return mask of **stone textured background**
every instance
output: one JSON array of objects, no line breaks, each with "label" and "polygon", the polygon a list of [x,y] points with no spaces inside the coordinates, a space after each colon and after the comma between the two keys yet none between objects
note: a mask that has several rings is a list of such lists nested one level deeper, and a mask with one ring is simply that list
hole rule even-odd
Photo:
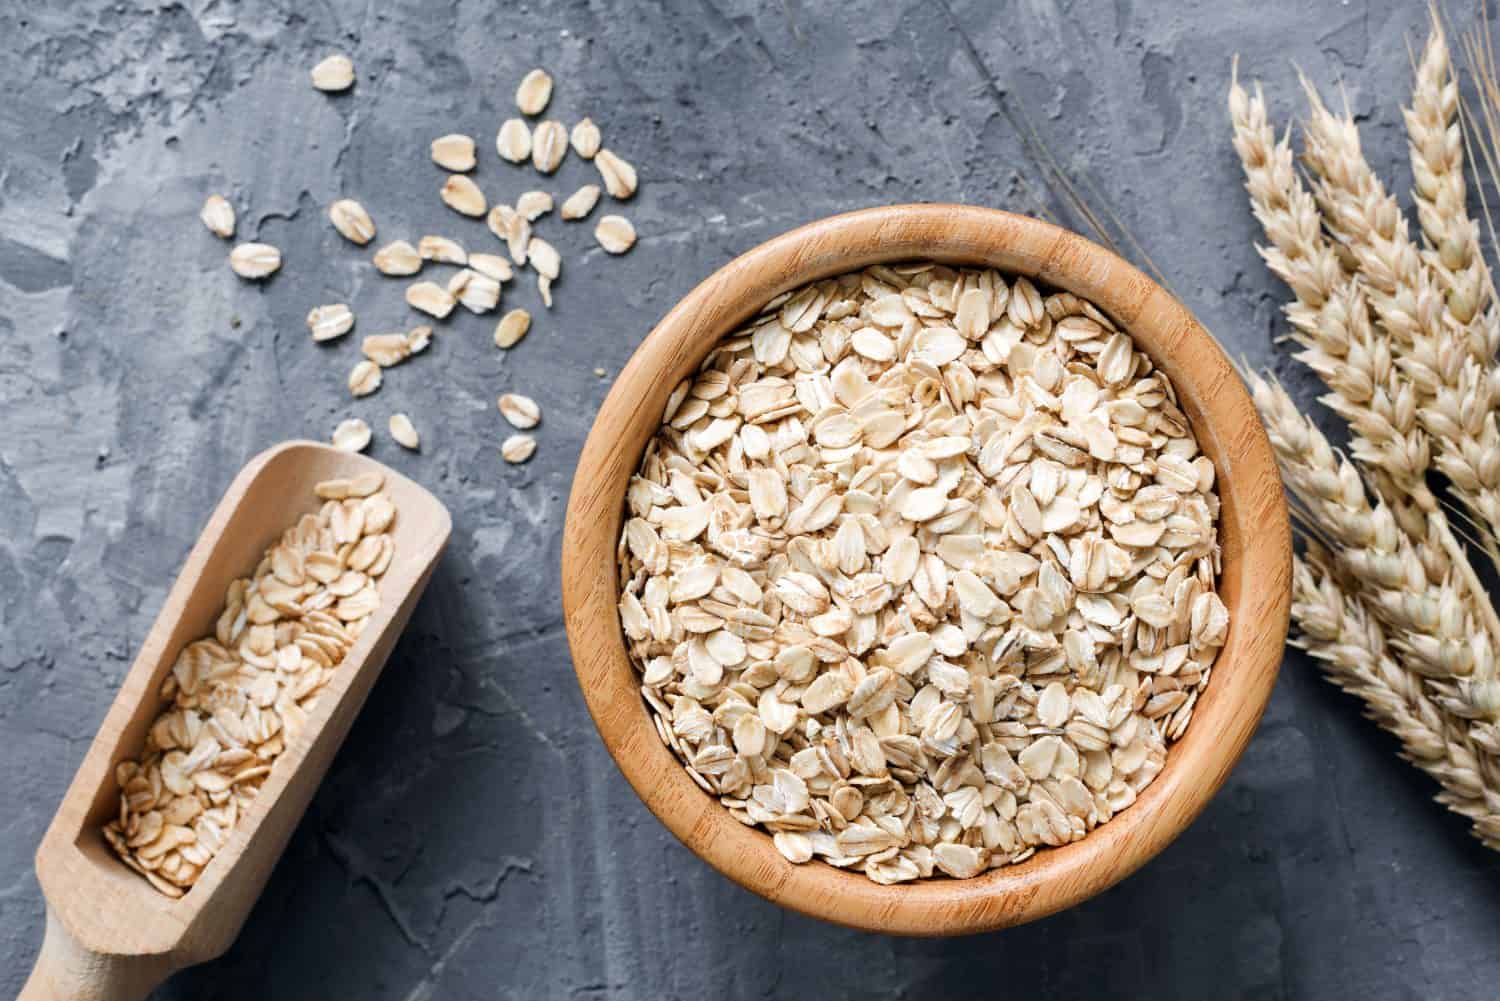
[{"label": "stone textured background", "polygon": [[[1257,258],[1223,108],[1231,55],[1267,82],[1281,121],[1299,112],[1293,61],[1324,86],[1342,80],[1374,162],[1396,189],[1410,186],[1397,105],[1408,94],[1408,40],[1421,41],[1425,11],[1411,0],[1055,3],[954,0],[575,2],[91,2],[45,5],[6,0],[0,21],[0,633],[0,994],[18,990],[40,938],[43,910],[30,856],[191,542],[233,472],[254,452],[285,437],[325,437],[340,417],[410,411],[424,435],[424,454],[404,454],[379,433],[372,453],[429,485],[456,513],[456,536],[425,600],[236,946],[220,961],[179,975],[160,994],[172,998],[566,999],[1067,997],[1456,999],[1493,997],[1500,980],[1500,863],[1430,800],[1433,784],[1395,759],[1394,745],[1292,653],[1264,723],[1230,783],[1188,833],[1140,873],[1092,902],[1027,928],[967,940],[903,941],[824,927],[745,894],[692,857],[642,808],[598,743],[571,675],[558,604],[558,542],[574,459],[609,380],[671,303],[729,257],[805,220],[848,208],[912,200],[958,200],[1071,218],[1004,112],[1024,115],[1063,165],[1117,211],[1181,296],[1237,355],[1283,368],[1277,289]],[[640,171],[643,189],[627,209],[642,237],[630,256],[606,260],[582,227],[542,222],[567,259],[555,310],[542,312],[530,285],[505,294],[538,314],[530,338],[504,356],[489,344],[493,320],[459,314],[374,397],[351,403],[342,387],[358,341],[313,345],[302,318],[318,302],[350,301],[366,334],[408,322],[400,283],[380,278],[325,222],[326,204],[348,194],[370,207],[383,239],[438,231],[480,243],[488,236],[440,205],[427,140],[452,130],[480,138],[479,180],[493,198],[537,186],[535,175],[496,164],[491,141],[521,74],[540,63],[558,78],[552,110],[568,122],[587,112]],[[195,212],[208,192],[226,192],[241,212],[241,234],[280,245],[286,267],[263,287],[236,280]],[[514,387],[544,406],[537,458],[520,469],[501,464],[495,395]],[[309,88],[306,69],[332,49],[353,54],[360,80],[351,95],[329,98]],[[572,158],[549,188],[570,192],[592,169]],[[1451,3],[1457,26],[1471,24],[1470,3]]]}]

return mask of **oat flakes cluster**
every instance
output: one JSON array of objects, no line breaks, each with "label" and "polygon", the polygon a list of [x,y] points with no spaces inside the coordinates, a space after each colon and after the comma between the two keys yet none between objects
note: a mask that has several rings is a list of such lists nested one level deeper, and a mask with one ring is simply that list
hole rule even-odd
[{"label": "oat flakes cluster", "polygon": [[1219,561],[1214,466],[1200,451],[1168,380],[1096,307],[1068,293],[1044,296],[1026,279],[920,263],[872,268],[782,295],[711,353],[698,373],[676,388],[630,489],[620,547],[622,625],[659,733],[696,781],[744,824],[763,828],[793,863],[818,858],[888,884],[941,873],[963,879],[1078,839],[1132,803],[1163,767],[1168,743],[1183,734],[1228,630],[1228,611],[1213,590]]},{"label": "oat flakes cluster", "polygon": [[142,874],[159,891],[178,898],[192,886],[251,804],[279,754],[300,734],[323,689],[381,601],[377,585],[395,553],[391,529],[397,514],[378,473],[320,483],[315,492],[325,501],[317,514],[306,515],[265,553],[252,575],[231,584],[213,634],[186,646],[162,685],[161,694],[170,704],[151,725],[140,759],[118,764],[115,777],[121,788],[119,815],[105,825],[103,835],[126,865]]},{"label": "oat flakes cluster", "polygon": [[[428,149],[432,162],[447,172],[437,195],[453,211],[469,220],[481,220],[509,256],[468,249],[454,238],[433,234],[421,236],[415,248],[408,239],[393,239],[375,248],[371,261],[377,271],[389,277],[420,277],[408,285],[403,296],[409,307],[437,321],[447,320],[459,306],[477,315],[499,310],[506,285],[528,266],[534,272],[538,295],[547,309],[553,307],[553,289],[562,272],[563,257],[554,244],[533,232],[538,221],[555,209],[561,222],[585,221],[601,199],[601,186],[616,202],[632,199],[639,187],[635,166],[603,145],[603,131],[590,117],[581,118],[570,130],[555,118],[529,122],[547,110],[555,89],[552,76],[538,67],[525,74],[513,97],[521,117],[506,118],[496,133],[495,150],[500,159],[515,166],[529,163],[544,178],[553,179],[570,151],[591,164],[601,184],[585,183],[570,193],[526,190],[512,203],[489,197],[469,173],[479,165],[478,146],[472,136],[451,132],[431,140]],[[351,396],[359,400],[379,392],[386,380],[382,372],[423,351],[429,345],[433,327],[421,324],[408,331],[380,333],[363,337],[363,359],[356,362],[345,380]],[[376,221],[358,200],[342,197],[328,206],[328,220],[339,235],[357,247],[369,246],[379,233]],[[228,264],[239,277],[252,281],[267,280],[283,266],[280,250],[268,243],[244,242],[232,247]],[[315,342],[334,342],[353,330],[356,317],[347,303],[314,306],[307,321]],[[350,57],[333,53],[309,71],[315,89],[338,95],[353,87],[357,77]],[[594,227],[595,242],[609,255],[625,254],[637,243],[635,226],[624,215],[604,214]],[[205,227],[221,239],[232,240],[236,230],[235,208],[223,195],[210,194],[198,215]],[[525,308],[508,309],[497,323],[492,337],[497,348],[510,350],[530,331],[532,316]],[[355,416],[341,421],[330,438],[335,447],[356,452],[368,448],[373,438],[367,422]],[[409,413],[395,412],[386,421],[391,438],[404,449],[420,451],[422,439]],[[532,435],[511,435],[501,445],[501,458],[514,465],[530,460],[538,443]],[[436,274],[436,265],[455,265],[453,273]],[[491,238],[474,233],[487,248]]]}]

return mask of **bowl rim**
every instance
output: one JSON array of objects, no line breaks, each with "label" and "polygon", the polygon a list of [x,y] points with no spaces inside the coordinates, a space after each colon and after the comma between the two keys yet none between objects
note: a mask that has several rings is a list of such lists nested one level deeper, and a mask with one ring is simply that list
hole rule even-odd
[{"label": "bowl rim", "polygon": [[[722,266],[679,301],[638,347],[602,404],[578,461],[562,540],[564,621],[577,677],[601,740],[646,806],[694,853],[744,888],[795,911],[849,927],[906,935],[952,935],[994,930],[1050,915],[1111,887],[1156,855],[1192,822],[1229,775],[1264,712],[1281,662],[1290,609],[1291,541],[1287,510],[1271,446],[1244,385],[1213,338],[1175,298],[1117,255],[1073,232],[1031,217],[967,205],[927,204],[870,208],[820,219],[768,240]],[[667,394],[722,338],[783,290],[876,263],[919,259],[997,267],[1082,296],[1115,319],[1168,376],[1219,476],[1223,557],[1220,593],[1231,612],[1231,629],[1186,733],[1172,746],[1162,771],[1133,804],[1082,839],[968,880],[934,878],[886,887],[817,860],[797,867],[781,857],[764,831],[744,827],[696,783],[659,738],[643,702],[619,626],[616,551],[626,485],[660,419]]]}]

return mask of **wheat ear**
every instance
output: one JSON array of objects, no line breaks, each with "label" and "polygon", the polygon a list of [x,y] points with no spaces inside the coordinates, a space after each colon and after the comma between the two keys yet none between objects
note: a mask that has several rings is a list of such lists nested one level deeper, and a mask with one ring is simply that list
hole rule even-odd
[{"label": "wheat ear", "polygon": [[[1309,82],[1303,81],[1313,110],[1307,125],[1307,160],[1318,176],[1316,197],[1331,230],[1355,255],[1382,333],[1389,337],[1396,371],[1394,415],[1418,419],[1434,439],[1436,465],[1450,475],[1456,494],[1477,518],[1487,553],[1500,552],[1500,493],[1491,484],[1500,479],[1495,460],[1486,460],[1486,448],[1499,441],[1489,409],[1488,379],[1457,319],[1449,311],[1434,272],[1424,264],[1394,198],[1386,192],[1365,161],[1352,117],[1332,115]],[[1383,465],[1429,516],[1446,517],[1421,478],[1404,480],[1378,440],[1369,461]],[[1485,593],[1446,524],[1438,534],[1477,596]],[[1500,641],[1500,621],[1491,610],[1485,619],[1493,637]]]},{"label": "wheat ear", "polygon": [[1358,601],[1345,592],[1323,566],[1298,559],[1294,570],[1292,615],[1300,633],[1292,640],[1321,662],[1329,679],[1364,702],[1367,715],[1396,736],[1402,744],[1402,756],[1428,773],[1443,787],[1436,800],[1472,821],[1472,833],[1489,848],[1500,849],[1500,782],[1492,759],[1474,749],[1463,722],[1452,719],[1426,694],[1421,679],[1403,670],[1391,653],[1384,632]]},{"label": "wheat ear", "polygon": [[1258,86],[1252,96],[1241,87],[1236,76],[1232,81],[1229,101],[1235,148],[1240,157],[1253,210],[1271,243],[1259,249],[1270,268],[1289,285],[1297,299],[1284,310],[1303,350],[1296,356],[1314,370],[1333,392],[1322,400],[1349,422],[1357,437],[1351,446],[1357,458],[1389,473],[1391,481],[1405,486],[1419,481],[1431,462],[1426,433],[1417,425],[1417,391],[1396,367],[1389,345],[1372,331],[1363,287],[1346,272],[1333,244],[1324,236],[1317,204],[1297,174],[1288,137],[1277,140],[1268,121],[1263,96]]},{"label": "wheat ear", "polygon": [[[1295,171],[1289,139],[1275,139],[1259,88],[1250,96],[1234,74],[1229,99],[1235,148],[1241,159],[1254,212],[1271,242],[1260,250],[1268,265],[1290,285],[1297,299],[1286,311],[1302,351],[1296,356],[1314,370],[1333,391],[1321,400],[1348,422],[1355,434],[1351,447],[1355,457],[1377,473],[1376,481],[1404,530],[1417,540],[1430,539],[1434,546],[1422,550],[1427,563],[1440,566],[1439,553],[1455,563],[1472,594],[1493,643],[1500,643],[1500,620],[1485,600],[1477,577],[1424,476],[1431,463],[1427,433],[1418,424],[1419,391],[1412,379],[1398,368],[1391,341],[1372,330],[1362,284],[1347,274],[1321,229],[1317,206]],[[1409,241],[1393,199],[1387,198],[1363,160],[1353,124],[1330,115],[1313,93],[1319,134],[1308,143],[1324,173],[1323,196],[1330,203],[1373,198],[1381,205],[1371,226],[1357,220],[1345,225],[1347,241],[1356,260],[1420,282],[1432,280]],[[1414,340],[1409,310],[1399,294],[1406,278],[1391,277],[1385,285],[1393,291],[1383,297],[1386,315],[1406,318],[1398,325],[1409,342]],[[1419,314],[1432,323],[1442,323],[1428,314],[1442,306],[1435,288],[1422,297],[1428,307]],[[1464,471],[1479,475],[1487,466],[1470,462]]]},{"label": "wheat ear", "polygon": [[1338,564],[1363,585],[1371,607],[1392,630],[1392,640],[1412,670],[1429,677],[1494,677],[1494,649],[1487,631],[1479,627],[1476,604],[1465,590],[1456,585],[1451,575],[1434,576],[1386,503],[1371,503],[1355,466],[1337,455],[1317,427],[1301,413],[1279,384],[1251,373],[1246,376],[1281,466],[1285,482],[1315,524],[1337,546]]},{"label": "wheat ear", "polygon": [[1313,198],[1299,180],[1288,136],[1277,139],[1268,121],[1264,97],[1258,82],[1252,96],[1239,84],[1236,65],[1232,75],[1229,103],[1233,133],[1233,145],[1242,163],[1253,212],[1265,231],[1269,244],[1256,247],[1270,269],[1288,285],[1296,298],[1301,322],[1294,316],[1293,324],[1300,329],[1316,323],[1316,312],[1348,278],[1333,248],[1322,232],[1322,223]]},{"label": "wheat ear", "polygon": [[1476,342],[1469,345],[1472,354],[1488,359],[1499,346],[1492,339],[1500,327],[1476,323],[1490,303],[1491,287],[1479,244],[1479,226],[1467,213],[1463,137],[1458,120],[1459,94],[1452,68],[1451,55],[1439,17],[1433,12],[1429,36],[1416,67],[1411,106],[1404,111],[1414,183],[1413,195],[1426,246],[1422,256],[1445,289],[1447,311]]}]

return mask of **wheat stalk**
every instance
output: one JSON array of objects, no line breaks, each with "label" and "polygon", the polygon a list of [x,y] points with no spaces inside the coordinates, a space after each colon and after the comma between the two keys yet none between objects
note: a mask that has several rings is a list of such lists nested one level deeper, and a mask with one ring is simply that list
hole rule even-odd
[{"label": "wheat stalk", "polygon": [[1300,634],[1292,640],[1321,662],[1328,679],[1364,702],[1367,715],[1399,738],[1404,758],[1430,774],[1443,787],[1436,800],[1472,821],[1472,833],[1488,847],[1500,850],[1500,780],[1493,752],[1475,748],[1465,720],[1447,712],[1429,695],[1420,679],[1405,671],[1392,655],[1384,632],[1359,602],[1349,596],[1315,550],[1307,560],[1298,558],[1294,570],[1292,615]]}]

